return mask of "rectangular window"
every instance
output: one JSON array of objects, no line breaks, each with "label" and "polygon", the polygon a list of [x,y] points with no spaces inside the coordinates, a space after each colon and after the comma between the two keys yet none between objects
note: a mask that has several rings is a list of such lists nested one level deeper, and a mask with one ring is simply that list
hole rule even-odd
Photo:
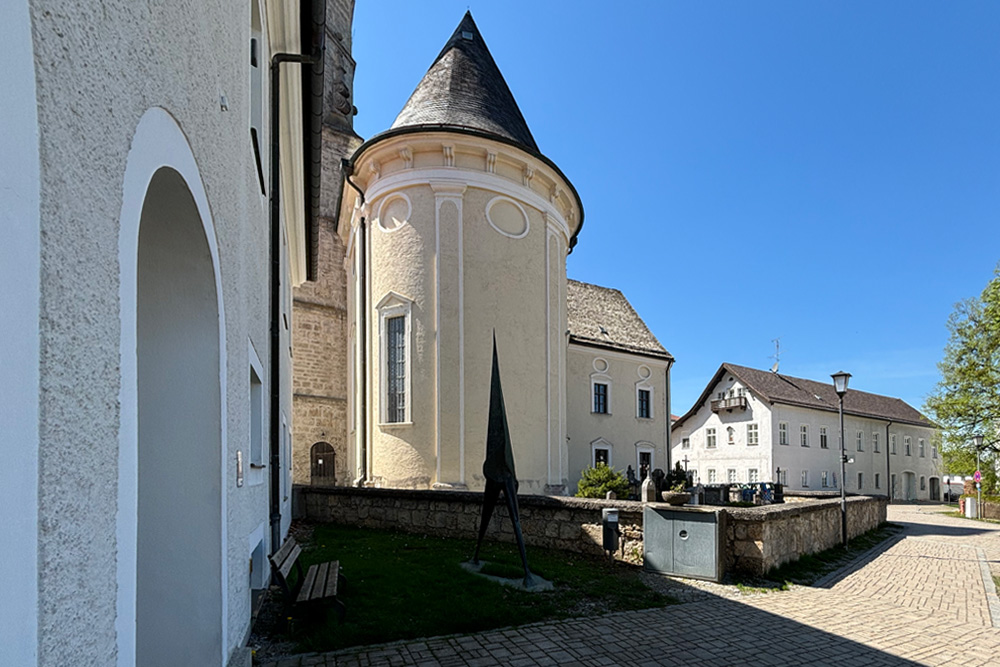
[{"label": "rectangular window", "polygon": [[640,418],[651,418],[650,403],[650,391],[646,389],[639,389],[637,399],[637,416]]},{"label": "rectangular window", "polygon": [[803,447],[809,447],[808,438],[808,425],[800,425],[800,445]]},{"label": "rectangular window", "polygon": [[250,467],[264,467],[264,426],[263,422],[264,406],[264,399],[263,384],[256,369],[252,365],[249,371],[250,409]]},{"label": "rectangular window", "polygon": [[779,470],[777,476],[777,483],[783,485],[787,485],[787,470]]},{"label": "rectangular window", "polygon": [[688,438],[683,438],[682,441],[682,449],[690,449],[690,439]]},{"label": "rectangular window", "polygon": [[863,451],[863,431],[858,430],[856,436],[856,445],[857,451]]},{"label": "rectangular window", "polygon": [[715,448],[717,444],[716,435],[716,428],[706,428],[706,448]]},{"label": "rectangular window", "polygon": [[747,446],[755,446],[759,444],[759,438],[758,427],[757,423],[747,424]]},{"label": "rectangular window", "polygon": [[876,454],[880,452],[879,436],[879,432],[873,432],[871,438],[873,450]]},{"label": "rectangular window", "polygon": [[863,488],[863,472],[858,472],[857,475],[857,486],[858,490],[864,489]]},{"label": "rectangular window", "polygon": [[717,482],[717,473],[716,469],[709,469],[707,474],[709,484],[713,484]]},{"label": "rectangular window", "polygon": [[904,436],[904,452],[905,456],[912,456],[912,442],[910,436]]},{"label": "rectangular window", "polygon": [[821,471],[821,487],[826,488],[829,486],[829,473],[826,471]]},{"label": "rectangular window", "polygon": [[932,450],[932,458],[937,460],[938,456],[938,450],[936,445],[932,445],[931,452]]},{"label": "rectangular window", "polygon": [[727,481],[730,483],[737,483],[737,474],[735,469],[727,469]]},{"label": "rectangular window", "polygon": [[758,469],[748,469],[748,483],[759,483],[759,473]]},{"label": "rectangular window", "polygon": [[920,476],[920,489],[921,491],[926,490],[926,480],[924,476]]},{"label": "rectangular window", "polygon": [[895,497],[896,479],[896,474],[891,474],[890,479],[890,489],[889,491],[890,497]]},{"label": "rectangular window", "polygon": [[386,349],[386,376],[387,380],[386,401],[386,423],[400,423],[406,421],[406,316],[394,316],[386,319],[386,330],[387,334]]},{"label": "rectangular window", "polygon": [[788,426],[787,422],[779,422],[778,428],[779,436],[779,445],[789,445],[788,432]]},{"label": "rectangular window", "polygon": [[808,471],[804,469],[801,473],[801,486],[804,488],[808,488]]},{"label": "rectangular window", "polygon": [[593,413],[606,414],[608,413],[608,385],[603,383],[593,383]]},{"label": "rectangular window", "polygon": [[266,62],[266,56],[263,52],[262,27],[257,0],[251,0],[251,37],[249,46],[250,66],[250,131],[251,145],[256,163],[256,168],[262,196],[266,192],[265,183],[265,165],[263,123],[263,108],[264,104],[263,97],[264,86],[263,67]]},{"label": "rectangular window", "polygon": [[890,434],[890,455],[897,455],[897,439],[896,434]]},{"label": "rectangular window", "polygon": [[918,440],[918,449],[919,457],[924,458],[925,456],[925,440],[922,438]]},{"label": "rectangular window", "polygon": [[819,429],[819,443],[821,448],[826,449],[828,448],[828,444],[827,427],[821,426]]},{"label": "rectangular window", "polygon": [[880,474],[878,473],[874,473],[874,485],[875,489],[880,489]]},{"label": "rectangular window", "polygon": [[593,466],[596,467],[600,464],[606,466],[610,465],[610,449],[599,447],[595,447],[593,451],[594,452],[593,461]]}]

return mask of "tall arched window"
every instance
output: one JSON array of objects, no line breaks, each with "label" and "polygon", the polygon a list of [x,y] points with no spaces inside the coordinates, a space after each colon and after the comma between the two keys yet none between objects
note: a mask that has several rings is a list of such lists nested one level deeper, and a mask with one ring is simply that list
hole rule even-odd
[{"label": "tall arched window", "polygon": [[311,485],[320,486],[330,486],[335,485],[336,481],[335,464],[335,455],[333,447],[328,442],[316,442],[311,449]]}]

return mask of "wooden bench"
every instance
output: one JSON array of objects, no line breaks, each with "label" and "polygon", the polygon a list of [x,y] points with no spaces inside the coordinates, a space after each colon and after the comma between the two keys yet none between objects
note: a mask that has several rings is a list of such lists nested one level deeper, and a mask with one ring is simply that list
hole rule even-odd
[{"label": "wooden bench", "polygon": [[[345,583],[344,578],[340,571],[339,561],[332,561],[312,565],[304,575],[302,566],[299,560],[302,550],[293,537],[289,537],[279,550],[269,558],[274,576],[284,592],[286,607],[289,611],[294,607],[316,606],[331,602],[337,610],[341,623],[347,610],[337,596],[339,587],[343,587]],[[294,589],[289,585],[288,578],[294,566],[297,573],[297,585]]]}]

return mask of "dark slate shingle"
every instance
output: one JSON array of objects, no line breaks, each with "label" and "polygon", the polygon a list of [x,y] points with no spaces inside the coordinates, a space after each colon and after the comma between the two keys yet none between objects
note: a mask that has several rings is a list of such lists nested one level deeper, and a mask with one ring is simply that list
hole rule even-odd
[{"label": "dark slate shingle", "polygon": [[437,125],[471,128],[494,134],[519,143],[536,152],[538,147],[511,92],[490,53],[471,15],[467,12],[458,27],[425,75],[393,123],[391,129],[414,126]]},{"label": "dark slate shingle", "polygon": [[571,342],[596,345],[629,352],[635,352],[669,359],[673,358],[653,335],[622,293],[618,290],[567,279],[567,318]]}]

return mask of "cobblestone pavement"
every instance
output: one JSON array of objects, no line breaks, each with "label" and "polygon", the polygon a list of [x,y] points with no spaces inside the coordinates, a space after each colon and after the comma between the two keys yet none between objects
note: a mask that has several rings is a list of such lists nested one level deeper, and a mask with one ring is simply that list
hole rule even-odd
[{"label": "cobblestone pavement", "polygon": [[332,653],[302,655],[272,663],[271,667],[403,665],[473,667],[496,665],[519,667],[550,665],[596,666],[617,665],[796,665],[809,664],[847,666],[887,665],[1000,666],[1000,608],[989,577],[991,565],[1000,573],[1000,524],[986,524],[940,515],[941,508],[926,506],[890,506],[889,519],[906,527],[901,535],[812,587],[793,587],[790,591],[743,596],[730,587],[693,587],[684,604],[662,608],[523,626],[497,631],[349,649]]}]

